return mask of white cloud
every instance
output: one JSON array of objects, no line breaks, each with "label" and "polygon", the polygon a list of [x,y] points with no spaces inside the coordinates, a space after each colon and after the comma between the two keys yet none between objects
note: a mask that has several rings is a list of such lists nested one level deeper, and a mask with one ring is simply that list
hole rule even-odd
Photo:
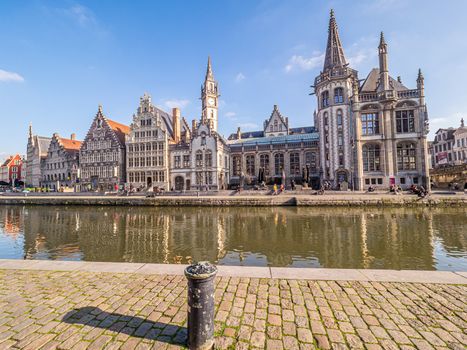
[{"label": "white cloud", "polygon": [[66,10],[67,15],[68,14],[78,22],[81,26],[85,27],[91,24],[91,25],[95,25],[96,23],[96,19],[94,13],[88,8],[82,5],[78,4],[76,4]]},{"label": "white cloud", "polygon": [[238,126],[239,127],[242,129],[247,129],[249,131],[253,131],[251,130],[256,129],[260,127],[257,124],[253,123],[239,123]]},{"label": "white cloud", "polygon": [[7,82],[23,82],[24,80],[24,78],[20,75],[18,73],[5,71],[0,69],[0,81]]},{"label": "white cloud", "polygon": [[240,72],[240,73],[237,74],[235,78],[235,82],[237,82],[237,83],[242,81],[247,78],[245,76],[244,74]]},{"label": "white cloud", "polygon": [[185,99],[169,99],[164,101],[164,105],[169,108],[185,108],[190,102],[189,100]]},{"label": "white cloud", "polygon": [[285,67],[285,72],[290,72],[296,70],[307,71],[315,68],[323,64],[325,55],[325,53],[315,52],[312,56],[307,58],[301,55],[294,55],[290,58],[288,63]]},{"label": "white cloud", "polygon": [[237,120],[236,113],[234,112],[227,112],[226,114],[225,112],[225,117],[231,120]]}]

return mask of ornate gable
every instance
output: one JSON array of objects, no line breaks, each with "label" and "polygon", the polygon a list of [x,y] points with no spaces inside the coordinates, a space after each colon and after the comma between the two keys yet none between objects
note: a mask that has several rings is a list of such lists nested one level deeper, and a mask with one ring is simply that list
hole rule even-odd
[{"label": "ornate gable", "polygon": [[283,118],[279,110],[277,105],[274,105],[273,110],[269,119],[265,121],[264,126],[264,132],[265,136],[271,136],[288,135],[288,122],[287,118]]}]

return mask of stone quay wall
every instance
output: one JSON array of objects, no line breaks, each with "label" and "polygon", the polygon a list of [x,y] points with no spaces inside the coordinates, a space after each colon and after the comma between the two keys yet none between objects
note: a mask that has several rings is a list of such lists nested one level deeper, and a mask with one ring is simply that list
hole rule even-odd
[{"label": "stone quay wall", "polygon": [[398,196],[385,194],[323,195],[285,195],[275,196],[201,196],[164,196],[149,198],[138,196],[123,197],[115,196],[13,196],[0,196],[0,205],[75,205],[98,206],[141,206],[176,207],[185,206],[189,207],[200,206],[214,207],[219,206],[240,207],[265,207],[280,206],[323,207],[333,206],[344,207],[420,207],[465,207],[467,203],[467,196],[462,194],[456,195],[433,195],[423,199],[417,197],[413,195],[402,195]]}]

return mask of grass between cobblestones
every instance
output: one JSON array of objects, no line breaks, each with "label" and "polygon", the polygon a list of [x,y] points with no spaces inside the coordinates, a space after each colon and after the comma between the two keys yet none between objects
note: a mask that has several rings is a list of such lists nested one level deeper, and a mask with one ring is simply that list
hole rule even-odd
[{"label": "grass between cobblestones", "polygon": [[[216,305],[215,324],[216,348],[221,349],[350,349],[464,349],[467,345],[467,285],[294,280],[221,277],[216,279]],[[43,349],[184,349],[187,335],[186,324],[186,281],[183,276],[77,272],[0,270],[0,349],[16,348],[33,350]]]}]

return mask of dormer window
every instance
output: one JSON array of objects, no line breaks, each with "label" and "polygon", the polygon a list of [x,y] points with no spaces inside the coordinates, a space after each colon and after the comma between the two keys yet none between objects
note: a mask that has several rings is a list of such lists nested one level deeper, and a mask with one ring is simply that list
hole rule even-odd
[{"label": "dormer window", "polygon": [[341,87],[334,89],[334,103],[339,104],[344,102],[343,99],[343,88]]}]

